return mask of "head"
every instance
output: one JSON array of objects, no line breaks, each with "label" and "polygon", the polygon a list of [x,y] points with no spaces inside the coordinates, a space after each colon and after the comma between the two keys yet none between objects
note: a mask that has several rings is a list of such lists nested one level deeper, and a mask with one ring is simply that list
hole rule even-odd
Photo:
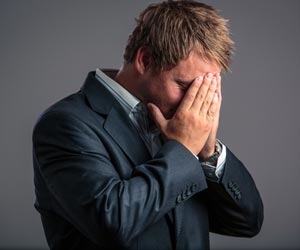
[{"label": "head", "polygon": [[151,5],[142,12],[137,20],[137,25],[129,37],[124,56],[124,66],[128,68],[133,68],[137,73],[129,82],[135,82],[132,86],[127,86],[129,90],[145,103],[151,102],[157,105],[161,110],[165,117],[169,118],[174,114],[190,83],[197,77],[205,74],[209,72],[214,73],[220,73],[221,70],[227,70],[230,64],[233,46],[233,42],[230,38],[226,20],[219,16],[215,9],[207,5],[198,2],[190,1],[166,1],[161,3]]},{"label": "head", "polygon": [[137,24],[131,35],[130,34],[124,55],[125,64],[134,62],[137,52],[139,48],[147,48],[151,54],[151,66],[153,70],[158,71],[166,70],[174,67],[182,60],[186,59],[192,50],[196,52],[200,58],[216,63],[223,69],[228,70],[231,59],[233,46],[233,42],[230,38],[226,20],[220,16],[214,8],[205,4],[193,1],[167,1],[160,3],[151,5],[143,11],[136,20]]}]

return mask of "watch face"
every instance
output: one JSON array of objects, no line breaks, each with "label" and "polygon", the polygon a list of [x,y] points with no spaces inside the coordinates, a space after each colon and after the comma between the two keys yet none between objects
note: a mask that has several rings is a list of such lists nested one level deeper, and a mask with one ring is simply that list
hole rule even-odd
[{"label": "watch face", "polygon": [[220,154],[218,153],[220,152],[215,152],[213,156],[212,157],[212,162],[215,164],[217,164],[217,161]]}]

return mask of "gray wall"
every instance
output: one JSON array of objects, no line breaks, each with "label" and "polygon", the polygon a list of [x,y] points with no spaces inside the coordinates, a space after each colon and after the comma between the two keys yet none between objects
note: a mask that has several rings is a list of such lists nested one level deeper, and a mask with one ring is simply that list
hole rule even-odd
[{"label": "gray wall", "polygon": [[[134,18],[151,0],[119,1],[76,1],[0,0],[0,115],[0,150],[1,162],[0,185],[0,248],[47,248],[38,214],[33,207],[34,198],[33,177],[31,157],[31,136],[32,128],[39,114],[52,103],[66,95],[79,89],[88,71],[100,67],[120,67],[122,60],[123,48],[134,22]],[[300,225],[299,221],[300,201],[300,168],[298,159],[300,155],[299,82],[300,0],[270,1],[206,0],[222,11],[223,16],[229,19],[233,38],[236,42],[236,52],[232,68],[232,72],[223,77],[223,110],[221,119],[220,138],[242,159],[254,177],[259,188],[265,205],[265,221],[260,235],[252,239],[242,239],[212,235],[212,249],[283,249],[300,248]]]}]

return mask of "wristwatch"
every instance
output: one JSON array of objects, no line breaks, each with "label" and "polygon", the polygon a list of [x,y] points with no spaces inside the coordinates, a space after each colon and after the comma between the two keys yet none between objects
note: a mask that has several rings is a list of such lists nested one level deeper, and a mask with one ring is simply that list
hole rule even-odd
[{"label": "wristwatch", "polygon": [[217,141],[216,140],[215,148],[215,152],[210,156],[206,158],[202,159],[202,164],[212,166],[216,166],[217,164],[218,159],[222,151],[222,148],[219,142]]}]

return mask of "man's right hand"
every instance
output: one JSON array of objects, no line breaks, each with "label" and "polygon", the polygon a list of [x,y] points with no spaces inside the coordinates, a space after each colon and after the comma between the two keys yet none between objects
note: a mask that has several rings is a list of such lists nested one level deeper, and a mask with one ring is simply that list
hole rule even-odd
[{"label": "man's right hand", "polygon": [[216,91],[217,85],[216,77],[209,73],[207,75],[196,78],[188,89],[185,95],[172,118],[168,120],[164,117],[162,113],[158,107],[152,103],[148,103],[148,108],[152,116],[154,121],[166,140],[176,140],[181,143],[195,155],[198,155],[204,146],[211,131],[212,126],[215,114],[217,110],[219,99]]}]

